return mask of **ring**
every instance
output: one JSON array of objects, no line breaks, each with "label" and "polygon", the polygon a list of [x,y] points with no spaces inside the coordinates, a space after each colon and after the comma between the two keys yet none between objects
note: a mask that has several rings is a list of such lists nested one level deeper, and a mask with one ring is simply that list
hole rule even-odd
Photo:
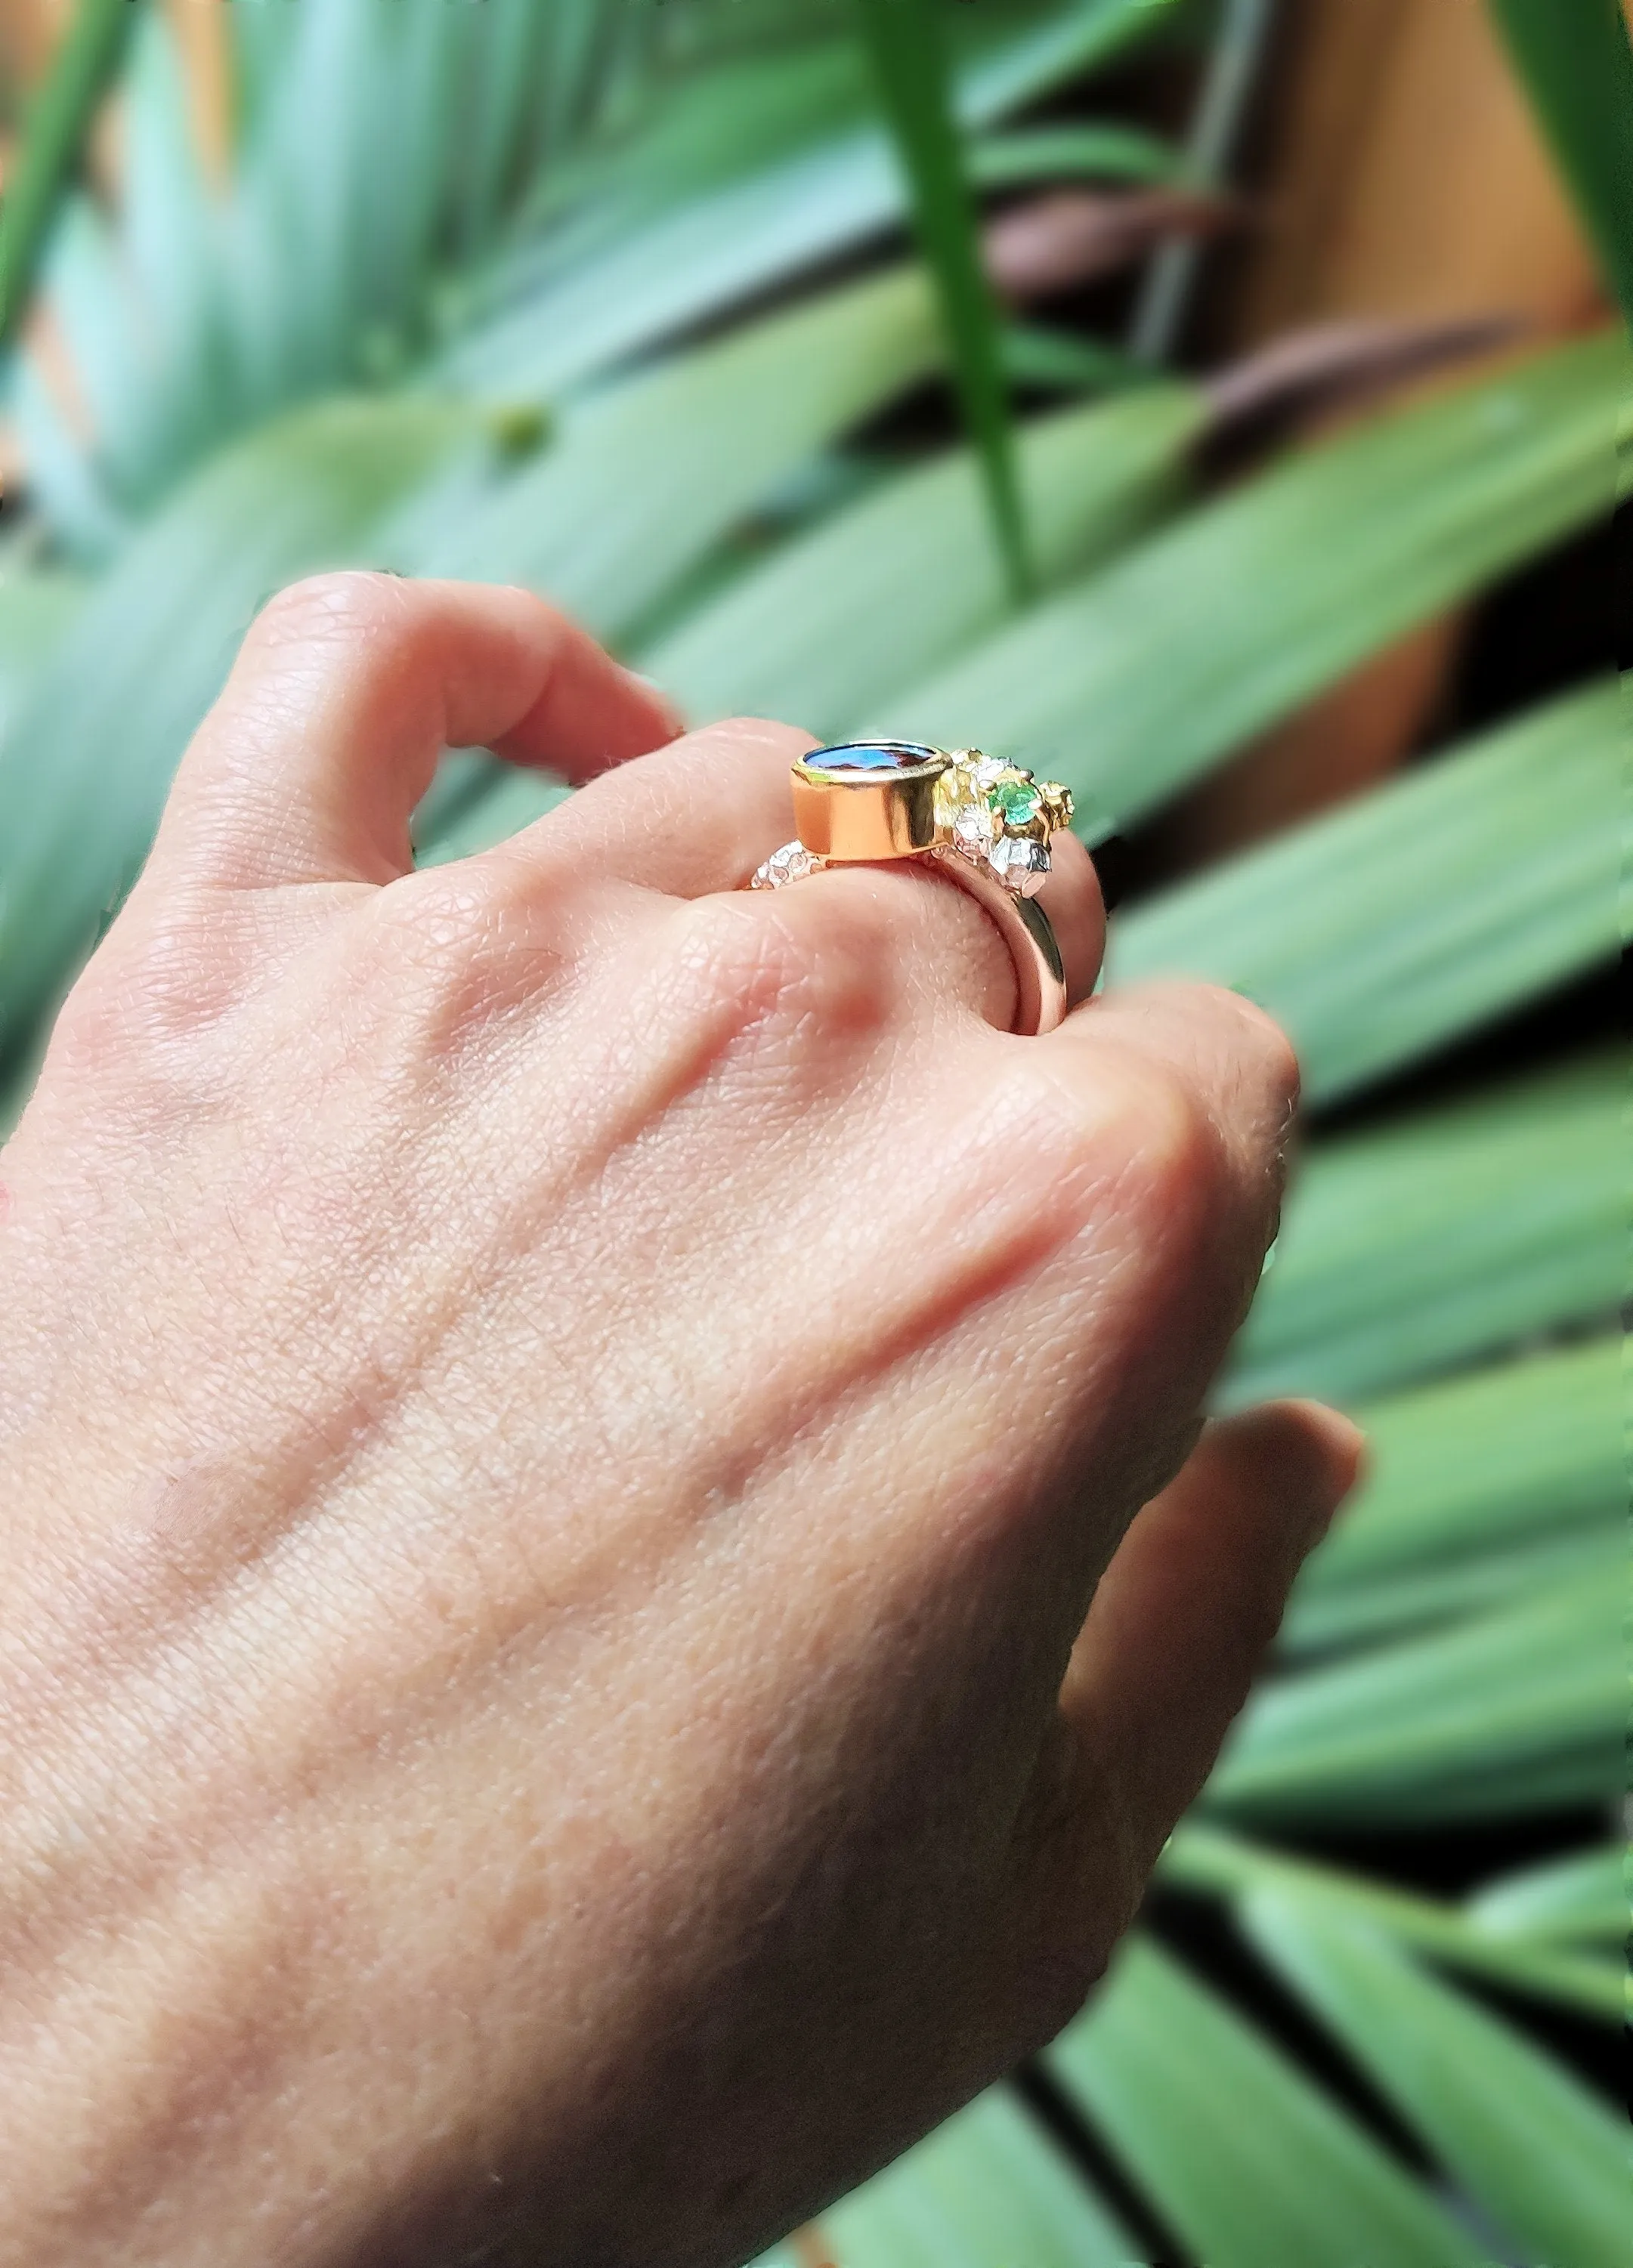
[{"label": "ring", "polygon": [[1068,789],[974,749],[947,751],[905,741],[845,743],[813,751],[792,767],[796,838],[776,851],[753,873],[750,888],[779,888],[836,865],[929,860],[978,902],[1001,931],[1016,967],[1018,1002],[1013,1030],[1031,1036],[1052,1030],[1065,1018],[1069,999],[1060,951],[1048,913],[1039,901],[1052,872],[1050,837],[1070,824],[1073,801]]}]

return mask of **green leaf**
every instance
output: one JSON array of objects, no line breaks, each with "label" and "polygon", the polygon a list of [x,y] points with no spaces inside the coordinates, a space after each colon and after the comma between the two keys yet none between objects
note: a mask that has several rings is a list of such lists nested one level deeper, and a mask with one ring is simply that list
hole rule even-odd
[{"label": "green leaf", "polygon": [[1183,156],[1157,136],[1126,126],[1105,123],[1075,123],[1024,129],[988,135],[975,142],[968,155],[972,178],[983,188],[1006,188],[1053,180],[1083,178],[1156,185],[1185,180],[1189,170]]},{"label": "green leaf", "polygon": [[1118,2268],[1134,2257],[1131,2242],[1074,2168],[1068,2165],[1012,2094],[994,2090],[982,2097],[821,2219],[822,2248],[838,2268]]},{"label": "green leaf", "polygon": [[1618,2027],[1624,2021],[1625,1992],[1622,1975],[1605,1962],[1546,1944],[1506,1941],[1482,1927],[1474,1913],[1346,1870],[1297,1858],[1190,1818],[1175,1830],[1161,1861],[1162,1878],[1168,1886],[1238,1900],[1253,1892],[1273,1889],[1292,1892],[1314,1909],[1363,1922],[1408,1946],[1513,1992],[1536,1997]]},{"label": "green leaf", "polygon": [[1221,2000],[1142,1936],[1127,1942],[1092,2007],[1047,2053],[1050,2071],[1108,2138],[1193,2255],[1216,2268],[1474,2268],[1478,2250],[1420,2185],[1398,2168],[1353,2120]]},{"label": "green leaf", "polygon": [[1032,572],[1015,460],[996,305],[982,264],[976,216],[954,122],[939,0],[855,0],[883,104],[906,177],[917,236],[933,276],[965,420],[978,451],[996,541],[1015,599],[1023,599],[1031,586]]},{"label": "green leaf", "polygon": [[[932,365],[939,348],[928,291],[917,270],[891,270],[731,333],[719,344],[676,357],[571,409],[555,444],[513,479],[459,513],[415,512],[425,534],[397,531],[393,547],[418,571],[531,585],[574,613],[602,638],[618,642],[765,493],[811,453]],[[514,833],[560,799],[557,783],[491,765],[450,805],[432,806],[415,831],[424,863],[438,864]]]},{"label": "green leaf", "polygon": [[1625,1543],[1613,1534],[1598,1564],[1504,1609],[1327,1666],[1290,1673],[1260,1686],[1241,1718],[1204,1795],[1206,1804],[1263,1817],[1384,1822],[1445,1821],[1612,1800],[1620,1789],[1627,1699],[1621,1627]]},{"label": "green leaf", "polygon": [[9,168],[4,196],[0,202],[0,353],[11,348],[30,302],[36,273],[63,198],[79,165],[87,136],[122,60],[124,46],[137,18],[136,0],[78,0],[72,21],[58,45],[45,81],[29,115],[20,152]]},{"label": "green leaf", "polygon": [[1113,980],[1179,971],[1229,985],[1268,1007],[1297,1042],[1310,1099],[1326,1101],[1405,1064],[1617,953],[1620,822],[1629,716],[1626,696],[1614,677],[1548,705],[1378,792],[1134,909],[1112,925],[1109,968]]},{"label": "green leaf", "polygon": [[332,563],[376,563],[371,537],[389,507],[457,454],[485,456],[489,444],[469,413],[433,402],[341,400],[312,406],[269,426],[212,462],[150,524],[82,604],[0,742],[0,1053],[22,1040],[33,1019],[54,1003],[144,857],[174,769],[257,607],[280,585],[300,573]]},{"label": "green leaf", "polygon": [[677,357],[564,411],[557,441],[447,527],[433,527],[415,563],[425,571],[528,583],[573,610],[604,638],[623,637],[675,580],[799,461],[935,366],[941,352],[928,291],[916,269],[893,269],[729,333],[721,342]]},{"label": "green leaf", "polygon": [[[652,215],[610,243],[596,240],[480,328],[454,342],[438,368],[441,381],[475,390],[555,394],[872,236],[896,222],[901,212],[900,181],[882,133],[860,124],[694,195],[664,198]],[[956,87],[957,116],[966,130],[986,128],[1060,83],[1103,63],[1176,14],[1183,0],[1082,0],[1016,27],[1008,23],[960,69]],[[971,11],[972,30],[985,27],[986,12]]]},{"label": "green leaf", "polygon": [[1431,1975],[1366,1926],[1280,1891],[1259,1893],[1247,1901],[1244,1917],[1256,1945],[1281,1976],[1320,2014],[1378,2088],[1421,2133],[1448,2171],[1542,2268],[1626,2268],[1633,2196],[1627,2124],[1555,2061],[1503,2022]]},{"label": "green leaf", "polygon": [[1529,1867],[1493,1882],[1469,1902],[1467,1912],[1473,1926],[1496,1939],[1548,1946],[1581,1940],[1602,1940],[1622,1947],[1629,1937],[1629,1845],[1623,1838],[1590,1852]]},{"label": "green leaf", "polygon": [[[641,663],[698,721],[736,712],[792,718],[824,739],[839,739],[860,728],[905,672],[931,668],[1002,620],[1006,594],[989,545],[982,540],[979,485],[969,452],[961,449],[901,475],[782,549],[641,656]],[[1105,406],[1075,409],[1028,422],[1020,430],[1019,467],[1040,576],[1050,581],[1109,555],[1173,509],[1186,491],[1188,453],[1204,415],[1200,395],[1187,386],[1157,385]]]},{"label": "green leaf", "polygon": [[946,671],[899,690],[879,724],[907,738],[979,746],[1039,765],[1075,788],[1091,833],[1138,817],[1385,644],[1509,566],[1613,507],[1618,414],[1633,365],[1624,341],[1610,336],[1576,344],[1295,457],[1040,608]]},{"label": "green leaf", "polygon": [[1356,1410],[1368,1440],[1369,1470],[1359,1491],[1307,1566],[1300,1593],[1314,1598],[1405,1572],[1464,1559],[1510,1539],[1528,1541],[1609,1522],[1626,1514],[1622,1358],[1619,1338],[1607,1336],[1408,1392]]},{"label": "green leaf", "polygon": [[68,630],[85,598],[85,585],[79,577],[59,571],[37,569],[14,570],[0,575],[0,742],[33,681]]},{"label": "green leaf", "polygon": [[1367,1582],[1352,1582],[1328,1592],[1295,1592],[1278,1642],[1283,1654],[1324,1653],[1401,1637],[1428,1626],[1446,1624],[1535,1595],[1539,1589],[1588,1569],[1614,1574],[1617,1556],[1625,1554],[1624,1520],[1594,1529],[1540,1535],[1512,1544],[1467,1556],[1447,1565],[1414,1569]]},{"label": "green leaf", "polygon": [[1357,1135],[1312,1145],[1288,1200],[1276,1255],[1238,1344],[1220,1397],[1230,1407],[1283,1394],[1312,1394],[1345,1402],[1494,1352],[1546,1329],[1614,1314],[1622,1292],[1626,1174],[1622,1065],[1614,1058],[1593,1058]]},{"label": "green leaf", "polygon": [[1009,321],[1003,326],[1001,343],[1005,371],[1013,383],[1048,392],[1108,394],[1151,384],[1151,366],[1136,363],[1121,350],[1085,340],[1075,334],[1043,325]]},{"label": "green leaf", "polygon": [[1619,0],[1491,0],[1494,13],[1595,246],[1607,282],[1633,328],[1633,51]]}]

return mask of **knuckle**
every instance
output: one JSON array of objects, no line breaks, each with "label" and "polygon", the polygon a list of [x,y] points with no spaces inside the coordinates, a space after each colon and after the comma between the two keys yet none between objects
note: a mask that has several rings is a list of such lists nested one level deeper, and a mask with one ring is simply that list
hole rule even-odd
[{"label": "knuckle", "polygon": [[1297,1104],[1302,1072],[1293,1042],[1282,1025],[1261,1005],[1238,992],[1218,986],[1204,986],[1200,989],[1212,1008],[1221,1028],[1233,1030],[1236,1037],[1236,1050],[1243,1082],[1271,1102],[1270,1116],[1278,1107],[1285,1115]]},{"label": "knuckle", "polygon": [[1034,1152],[1049,1160],[1055,1182],[1064,1191],[1076,1187],[1097,1214],[1111,1204],[1142,1234],[1157,1229],[1167,1235],[1177,1223],[1205,1211],[1220,1196],[1227,1160],[1219,1130],[1199,1093],[1175,1071],[1157,1061],[1114,1046],[1097,1049],[1093,1079],[1059,1073],[1041,1060],[1025,1105]]},{"label": "knuckle", "polygon": [[689,932],[683,955],[719,1010],[738,1031],[826,1043],[839,1038],[864,1040],[876,1034],[888,1013],[890,993],[887,953],[876,923],[855,909],[824,908],[821,928],[806,917],[809,909],[796,910],[770,895],[727,895],[694,902],[683,915]]},{"label": "knuckle", "polygon": [[316,644],[373,644],[401,626],[405,611],[403,585],[398,578],[377,571],[346,569],[320,572],[298,580],[277,593],[262,609],[251,630],[251,642],[263,652]]},{"label": "knuckle", "polygon": [[1222,1190],[1228,1160],[1217,1124],[1198,1088],[1169,1064],[1124,1060],[1114,1083],[1114,1105],[1109,1138],[1121,1193],[1129,1205],[1167,1221],[1208,1209]]},{"label": "knuckle", "polygon": [[499,941],[504,913],[478,865],[429,870],[403,877],[384,888],[360,912],[344,951],[344,988],[354,1020],[366,1022],[373,1012],[393,1037],[392,1045],[417,1054],[459,1056],[465,1035],[495,1011],[502,987]]}]

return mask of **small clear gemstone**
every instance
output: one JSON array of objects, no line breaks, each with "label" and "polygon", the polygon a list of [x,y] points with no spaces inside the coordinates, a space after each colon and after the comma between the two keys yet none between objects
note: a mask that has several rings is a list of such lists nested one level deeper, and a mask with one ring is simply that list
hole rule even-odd
[{"label": "small clear gemstone", "polygon": [[993,787],[1011,768],[1001,759],[985,758],[973,768],[972,777],[978,787],[984,790]]},{"label": "small clear gemstone", "polygon": [[965,806],[958,813],[953,823],[954,836],[962,846],[984,850],[994,840],[995,830],[993,814],[983,803]]},{"label": "small clear gemstone", "polygon": [[823,861],[797,841],[783,846],[765,861],[751,878],[751,887],[775,888],[804,878],[818,869]]},{"label": "small clear gemstone", "polygon": [[1047,845],[1025,839],[1005,837],[995,843],[987,855],[993,869],[1006,886],[1023,896],[1036,895],[1051,871],[1050,853]]}]

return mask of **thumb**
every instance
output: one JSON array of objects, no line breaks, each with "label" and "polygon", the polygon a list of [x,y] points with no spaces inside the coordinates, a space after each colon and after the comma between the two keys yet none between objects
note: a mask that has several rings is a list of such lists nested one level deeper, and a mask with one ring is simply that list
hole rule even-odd
[{"label": "thumb", "polygon": [[1134,1864],[1149,1870],[1177,1819],[1201,1788],[1280,1622],[1293,1580],[1358,1476],[1363,1439],[1349,1419],[1314,1403],[1275,1403],[1210,1425],[1177,1478],[1135,1517],[1101,1581],[1071,1658],[1060,1705],[1099,1786],[1118,1808]]}]

